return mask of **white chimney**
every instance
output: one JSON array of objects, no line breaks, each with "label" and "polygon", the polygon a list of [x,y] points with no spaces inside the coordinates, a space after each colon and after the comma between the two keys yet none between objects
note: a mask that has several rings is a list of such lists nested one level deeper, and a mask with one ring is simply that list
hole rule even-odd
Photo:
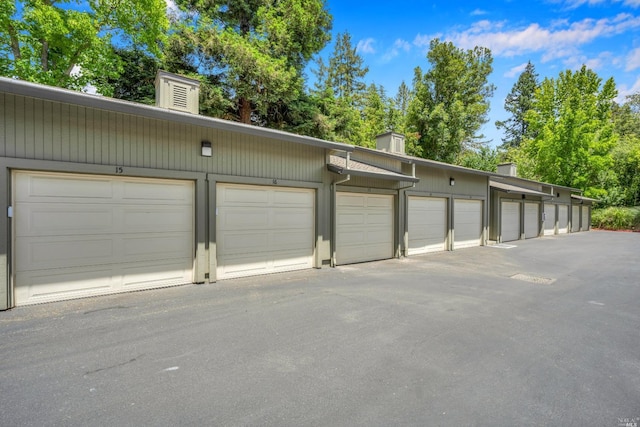
[{"label": "white chimney", "polygon": [[161,70],[158,70],[155,81],[156,97],[156,106],[163,108],[196,114],[199,114],[199,84],[201,83],[197,80],[178,75]]},{"label": "white chimney", "polygon": [[517,168],[515,163],[502,163],[504,164],[499,164],[497,167],[497,173],[503,175],[514,177],[517,177]]},{"label": "white chimney", "polygon": [[392,132],[387,132],[387,133],[376,136],[376,148],[381,151],[388,152],[396,154],[405,154],[405,137],[404,135]]}]

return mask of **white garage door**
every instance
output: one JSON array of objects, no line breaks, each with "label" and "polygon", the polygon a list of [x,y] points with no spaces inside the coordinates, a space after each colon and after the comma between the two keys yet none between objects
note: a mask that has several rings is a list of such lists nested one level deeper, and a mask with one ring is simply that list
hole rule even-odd
[{"label": "white garage door", "polygon": [[580,206],[576,205],[572,205],[572,217],[571,230],[572,232],[576,232],[580,231]]},{"label": "white garage door", "polygon": [[568,206],[566,205],[558,205],[558,233],[560,234],[564,234],[568,232]]},{"label": "white garage door", "polygon": [[408,255],[413,255],[446,250],[447,228],[447,198],[437,198],[413,196],[408,196],[408,238],[409,240]]},{"label": "white garage door", "polygon": [[588,231],[590,228],[589,211],[589,207],[587,206],[583,206],[581,207],[582,217],[582,225],[581,229],[584,231]]},{"label": "white garage door", "polygon": [[16,172],[14,176],[15,218],[15,303],[19,305],[167,286],[192,282],[194,253],[194,182],[186,181],[28,172]]},{"label": "white garage door", "polygon": [[544,206],[544,235],[555,235],[556,211],[556,206],[553,204],[549,204],[545,203]]},{"label": "white garage door", "polygon": [[312,268],[315,236],[315,193],[314,189],[226,184],[218,184],[216,188],[216,223],[217,279],[223,279]]},{"label": "white garage door", "polygon": [[481,246],[482,228],[482,201],[478,200],[454,200],[454,249],[477,246]]},{"label": "white garage door", "polygon": [[393,195],[384,195],[338,192],[336,203],[336,264],[345,264],[393,258],[393,230],[394,218]]},{"label": "white garage door", "polygon": [[540,219],[539,216],[539,204],[537,203],[525,202],[524,223],[525,234],[525,238],[534,238],[539,236]]},{"label": "white garage door", "polygon": [[502,207],[501,212],[501,232],[502,242],[514,241],[520,239],[520,202],[514,202],[502,201],[501,204]]}]

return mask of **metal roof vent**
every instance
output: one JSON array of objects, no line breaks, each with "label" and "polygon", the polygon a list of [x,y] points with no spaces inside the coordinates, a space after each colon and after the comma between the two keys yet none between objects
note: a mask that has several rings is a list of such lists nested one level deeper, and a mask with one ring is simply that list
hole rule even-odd
[{"label": "metal roof vent", "polygon": [[376,136],[376,147],[378,150],[392,153],[397,154],[405,154],[405,136],[394,132],[387,132],[387,133]]},{"label": "metal roof vent", "polygon": [[504,164],[499,164],[497,167],[497,173],[503,175],[514,177],[517,177],[517,168],[515,163],[502,163]]},{"label": "metal roof vent", "polygon": [[199,113],[199,86],[200,82],[197,80],[174,74],[159,69],[155,80],[156,96],[156,106],[163,108],[197,114]]}]

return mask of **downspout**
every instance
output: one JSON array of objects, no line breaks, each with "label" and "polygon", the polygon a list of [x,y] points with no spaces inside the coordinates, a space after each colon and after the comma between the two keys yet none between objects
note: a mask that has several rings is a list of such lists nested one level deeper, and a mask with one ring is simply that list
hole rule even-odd
[{"label": "downspout", "polygon": [[[408,199],[405,192],[404,204],[403,221],[403,230],[399,228],[398,232],[401,233],[402,239],[402,247],[398,256],[402,256],[406,257],[408,250]],[[400,199],[401,191],[410,188],[415,188],[415,181],[408,186],[397,188],[398,192],[399,208],[401,203]],[[415,172],[416,170],[415,163],[412,163],[412,177],[415,178],[416,177]]]},{"label": "downspout", "polygon": [[[337,185],[350,181],[351,175],[347,173],[346,178],[341,180],[333,182],[331,185],[331,198],[332,202],[331,215],[331,256],[330,267],[336,267],[336,248],[337,228],[336,224],[337,210]],[[349,170],[350,152],[346,152],[346,170]]]}]

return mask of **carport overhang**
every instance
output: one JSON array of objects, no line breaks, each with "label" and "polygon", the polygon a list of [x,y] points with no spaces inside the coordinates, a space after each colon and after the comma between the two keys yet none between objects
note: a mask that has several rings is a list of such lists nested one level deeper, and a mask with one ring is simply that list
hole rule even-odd
[{"label": "carport overhang", "polygon": [[490,188],[498,190],[510,194],[519,194],[524,196],[527,195],[541,197],[543,201],[552,199],[553,195],[528,188],[502,182],[497,182],[493,180],[490,180]]},{"label": "carport overhang", "polygon": [[341,175],[348,175],[357,176],[402,182],[406,182],[414,184],[419,182],[419,178],[389,170],[360,161],[357,161],[349,158],[345,158],[335,155],[330,155],[329,161],[327,164],[327,169],[331,172]]},{"label": "carport overhang", "polygon": [[584,204],[584,202],[593,203],[598,203],[601,201],[600,200],[587,197],[579,195],[573,194],[572,193],[571,198],[572,200],[576,200],[579,201],[580,204]]}]

